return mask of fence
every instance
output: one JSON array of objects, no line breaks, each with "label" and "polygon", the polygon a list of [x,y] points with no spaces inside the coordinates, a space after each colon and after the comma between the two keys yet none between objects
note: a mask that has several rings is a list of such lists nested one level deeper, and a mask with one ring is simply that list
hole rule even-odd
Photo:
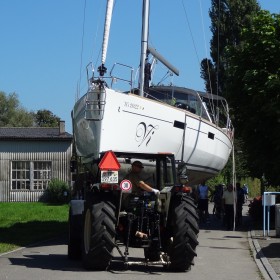
[{"label": "fence", "polygon": [[43,200],[45,195],[45,191],[44,190],[36,191],[20,190],[16,190],[18,191],[10,191],[9,196],[7,197],[5,202],[35,202]]}]

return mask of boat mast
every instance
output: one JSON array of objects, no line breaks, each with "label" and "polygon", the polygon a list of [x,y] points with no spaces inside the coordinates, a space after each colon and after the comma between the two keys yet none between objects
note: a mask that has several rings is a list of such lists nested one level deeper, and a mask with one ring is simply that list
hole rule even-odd
[{"label": "boat mast", "polygon": [[139,96],[144,96],[144,89],[145,65],[147,57],[148,39],[149,19],[149,12],[150,0],[143,0],[142,17],[142,26],[141,45],[141,50],[140,67],[139,84],[140,92]]},{"label": "boat mast", "polygon": [[106,72],[107,68],[104,66],[105,64],[107,53],[108,43],[109,39],[110,27],[111,23],[113,6],[114,0],[107,0],[106,16],[105,21],[103,38],[102,53],[101,66],[98,67],[98,71],[100,75],[100,76],[104,76],[104,75]]}]

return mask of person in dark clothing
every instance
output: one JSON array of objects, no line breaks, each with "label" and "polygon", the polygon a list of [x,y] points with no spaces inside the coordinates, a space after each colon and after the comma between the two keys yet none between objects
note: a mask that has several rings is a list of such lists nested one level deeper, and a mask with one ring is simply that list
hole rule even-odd
[{"label": "person in dark clothing", "polygon": [[249,191],[249,189],[247,185],[245,184],[244,183],[242,188],[244,193],[244,198],[245,202],[243,203],[246,203],[248,199]]},{"label": "person in dark clothing", "polygon": [[141,177],[141,173],[144,168],[143,163],[137,160],[132,163],[130,171],[125,175],[124,179],[128,180],[131,182],[132,186],[132,190],[131,194],[129,193],[124,193],[122,196],[122,200],[123,200],[122,204],[124,208],[128,208],[128,206],[130,202],[134,196],[140,196],[145,191],[150,193],[154,193],[155,195],[159,195],[160,191],[158,189],[152,188],[149,184],[145,183],[143,179]]},{"label": "person in dark clothing", "polygon": [[245,201],[245,195],[243,190],[240,185],[240,183],[236,183],[236,193],[237,197],[236,212],[236,225],[242,225],[242,213],[243,205]]},{"label": "person in dark clothing", "polygon": [[215,189],[213,199],[214,202],[213,215],[214,213],[219,220],[221,218],[222,206],[223,188],[223,186],[224,185],[220,184],[216,186],[215,185]]},{"label": "person in dark clothing", "polygon": [[209,189],[204,180],[198,187],[197,191],[198,199],[198,208],[201,222],[209,222],[208,202],[208,195]]},{"label": "person in dark clothing", "polygon": [[127,179],[131,181],[132,185],[132,193],[137,194],[141,193],[143,191],[152,192],[155,194],[159,194],[160,191],[154,188],[153,188],[143,181],[140,175],[142,170],[144,167],[141,161],[134,161],[132,164],[132,166],[130,171],[125,177],[125,179]]}]

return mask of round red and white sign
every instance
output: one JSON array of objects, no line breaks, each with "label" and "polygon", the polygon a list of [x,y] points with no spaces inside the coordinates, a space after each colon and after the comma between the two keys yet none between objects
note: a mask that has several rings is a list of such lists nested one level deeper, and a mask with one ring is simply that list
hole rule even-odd
[{"label": "round red and white sign", "polygon": [[131,190],[132,189],[132,185],[131,181],[127,180],[123,180],[122,182],[121,180],[120,186],[121,190],[127,192]]}]

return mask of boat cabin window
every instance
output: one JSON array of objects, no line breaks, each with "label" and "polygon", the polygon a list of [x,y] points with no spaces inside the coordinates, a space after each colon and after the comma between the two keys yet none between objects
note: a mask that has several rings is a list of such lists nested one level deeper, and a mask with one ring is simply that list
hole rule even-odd
[{"label": "boat cabin window", "polygon": [[166,103],[177,107],[191,112],[204,118],[208,119],[208,117],[204,107],[202,106],[201,101],[200,101],[195,93],[193,94],[187,92],[183,92],[175,90],[169,89],[171,90],[151,88],[149,92],[149,98],[161,101]]},{"label": "boat cabin window", "polygon": [[149,92],[148,98],[158,100],[168,104],[173,105],[172,102],[172,92],[170,91],[158,91],[153,89],[153,90]]}]

